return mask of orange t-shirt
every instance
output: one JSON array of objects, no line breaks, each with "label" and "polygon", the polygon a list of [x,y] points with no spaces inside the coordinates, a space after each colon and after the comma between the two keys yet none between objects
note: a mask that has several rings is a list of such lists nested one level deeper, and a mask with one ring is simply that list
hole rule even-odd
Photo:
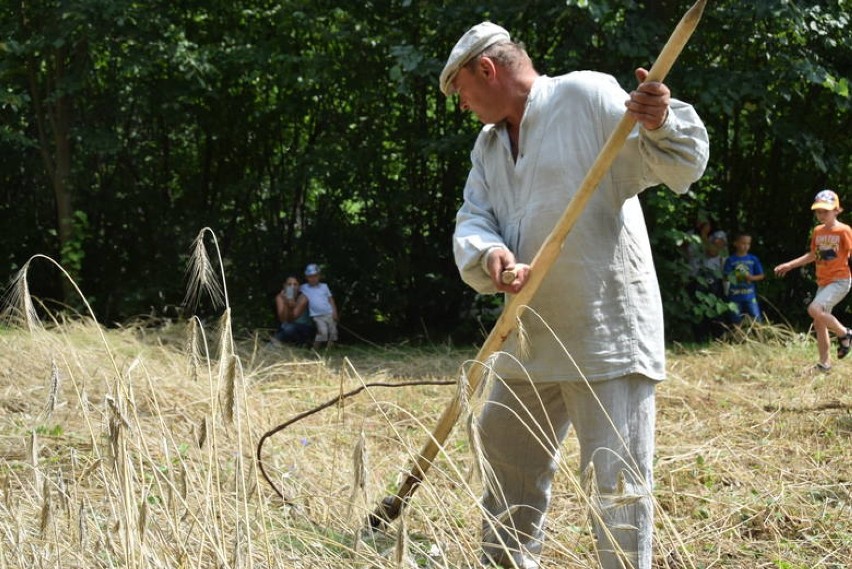
[{"label": "orange t-shirt", "polygon": [[852,278],[849,265],[849,258],[852,253],[852,227],[837,221],[831,229],[827,229],[824,224],[819,225],[814,229],[811,240],[811,251],[816,255],[816,273],[818,286],[825,286],[837,280]]}]

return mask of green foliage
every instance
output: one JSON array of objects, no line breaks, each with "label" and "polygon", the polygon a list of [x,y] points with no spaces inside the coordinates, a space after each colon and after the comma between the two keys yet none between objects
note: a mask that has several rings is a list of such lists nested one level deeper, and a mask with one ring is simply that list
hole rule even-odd
[{"label": "green foliage", "polygon": [[89,239],[89,225],[87,213],[78,210],[73,213],[71,239],[62,243],[61,256],[61,263],[71,276],[79,274],[82,268],[85,255],[84,243]]},{"label": "green foliage", "polygon": [[[225,2],[73,0],[18,4],[0,13],[0,215],[4,273],[12,274],[33,252],[62,257],[107,323],[142,313],[175,314],[183,294],[181,276],[194,235],[207,225],[219,235],[234,308],[246,328],[272,326],[272,296],[286,273],[299,273],[308,261],[320,262],[341,307],[344,326],[372,339],[422,335],[477,339],[480,327],[467,316],[476,296],[458,280],[449,242],[478,124],[439,93],[436,80],[450,47],[468,26],[487,18],[502,24],[526,44],[540,71],[552,75],[584,67],[612,73],[630,90],[635,66],[649,66],[686,6],[668,1],[435,3],[381,0],[350,4],[305,0]],[[794,3],[781,0],[711,1],[702,24],[667,81],[676,97],[695,103],[711,134],[712,160],[706,176],[682,199],[653,190],[644,197],[672,340],[684,334],[695,311],[723,310],[719,304],[692,304],[684,294],[679,242],[700,210],[712,212],[723,230],[749,229],[755,237],[754,251],[768,267],[801,253],[812,221],[806,206],[814,192],[824,186],[839,189],[850,178],[849,3],[845,0]],[[778,306],[792,306],[790,318],[806,320],[800,301],[813,284],[799,277],[760,285]],[[34,294],[61,298],[60,278],[46,273],[33,280]]]}]

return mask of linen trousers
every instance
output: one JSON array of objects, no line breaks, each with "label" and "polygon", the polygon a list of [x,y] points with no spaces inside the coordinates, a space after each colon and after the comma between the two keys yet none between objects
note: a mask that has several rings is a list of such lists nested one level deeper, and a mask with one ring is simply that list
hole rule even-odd
[{"label": "linen trousers", "polygon": [[482,503],[485,513],[482,526],[483,558],[498,565],[524,567],[541,552],[546,512],[550,502],[552,481],[558,467],[559,448],[572,425],[577,434],[580,450],[580,471],[591,478],[584,481],[583,488],[592,488],[588,504],[596,540],[598,559],[603,569],[650,569],[652,556],[653,506],[651,497],[655,422],[655,381],[639,373],[624,377],[591,383],[567,382],[532,383],[528,380],[496,381],[482,410],[479,420],[483,452],[495,484],[487,484]]}]

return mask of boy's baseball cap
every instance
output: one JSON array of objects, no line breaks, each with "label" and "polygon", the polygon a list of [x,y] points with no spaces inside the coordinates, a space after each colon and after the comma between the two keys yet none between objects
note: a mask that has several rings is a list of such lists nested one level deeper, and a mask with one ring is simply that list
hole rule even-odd
[{"label": "boy's baseball cap", "polygon": [[311,276],[319,274],[319,268],[317,264],[311,263],[306,266],[305,271],[305,276]]},{"label": "boy's baseball cap", "polygon": [[452,82],[459,70],[475,56],[481,53],[490,46],[500,42],[507,42],[511,41],[508,31],[496,24],[486,21],[471,28],[460,38],[452,50],[439,79],[441,91],[447,96],[453,94]]},{"label": "boy's baseball cap", "polygon": [[812,210],[820,209],[831,210],[840,209],[840,205],[839,198],[836,193],[831,190],[825,189],[816,194],[814,201],[811,207]]}]

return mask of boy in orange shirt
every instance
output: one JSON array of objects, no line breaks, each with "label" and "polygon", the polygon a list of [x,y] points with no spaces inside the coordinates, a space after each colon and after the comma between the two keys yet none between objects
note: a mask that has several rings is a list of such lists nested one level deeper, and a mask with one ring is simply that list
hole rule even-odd
[{"label": "boy in orange shirt", "polygon": [[812,317],[817,338],[819,355],[818,370],[826,372],[831,370],[829,329],[838,337],[837,358],[842,359],[848,354],[852,345],[852,330],[842,325],[832,314],[832,310],[848,293],[852,284],[852,274],[849,267],[849,258],[852,253],[852,228],[836,219],[842,211],[837,194],[830,190],[822,190],[816,196],[811,208],[820,224],[815,227],[811,238],[810,251],[802,256],[777,266],[774,270],[776,275],[783,276],[791,270],[815,261],[818,289],[815,297],[808,307],[808,313]]}]

